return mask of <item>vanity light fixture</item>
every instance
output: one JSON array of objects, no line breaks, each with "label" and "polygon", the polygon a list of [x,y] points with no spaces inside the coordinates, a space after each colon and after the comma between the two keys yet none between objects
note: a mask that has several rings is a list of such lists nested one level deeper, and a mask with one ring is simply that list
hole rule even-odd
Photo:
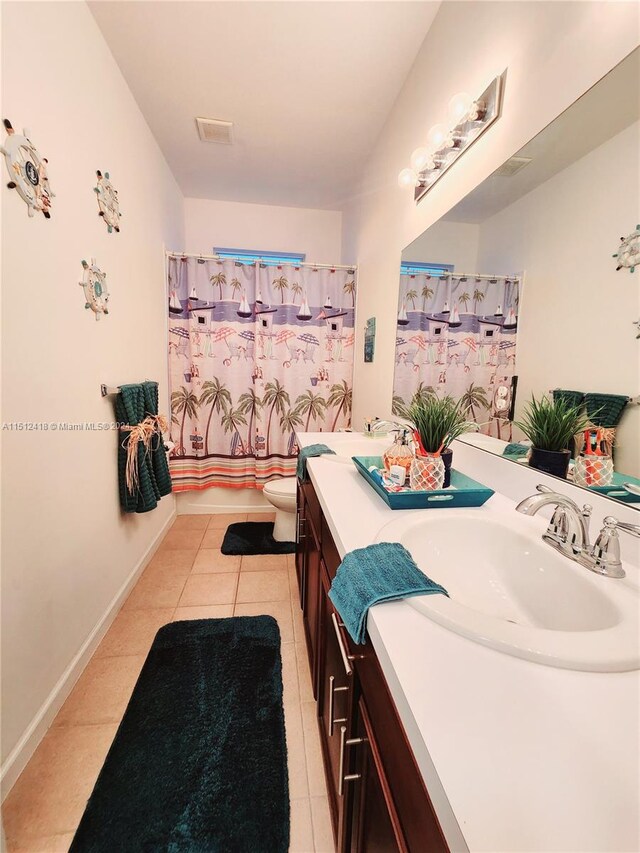
[{"label": "vanity light fixture", "polygon": [[413,187],[416,204],[454,163],[497,119],[500,114],[506,72],[495,78],[480,96],[475,100],[465,92],[458,93],[448,103],[448,124],[440,123],[433,126],[427,136],[426,144],[415,149],[411,155],[409,167],[402,170],[397,177],[400,188]]}]

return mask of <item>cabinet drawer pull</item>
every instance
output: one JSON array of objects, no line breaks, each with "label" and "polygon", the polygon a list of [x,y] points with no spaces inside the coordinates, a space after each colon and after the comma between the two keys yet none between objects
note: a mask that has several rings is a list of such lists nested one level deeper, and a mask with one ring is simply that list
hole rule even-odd
[{"label": "cabinet drawer pull", "polygon": [[345,669],[345,671],[348,676],[352,675],[353,670],[350,663],[350,658],[345,648],[337,618],[335,612],[331,612],[331,617],[341,655]]},{"label": "cabinet drawer pull", "polygon": [[348,720],[345,718],[334,718],[333,714],[334,712],[334,696],[335,692],[343,692],[349,689],[347,686],[335,687],[335,677],[330,675],[329,680],[329,735],[333,736],[334,725],[338,723],[343,723]]},{"label": "cabinet drawer pull", "polygon": [[344,782],[357,780],[361,778],[361,774],[352,774],[344,775],[345,746],[349,746],[356,745],[367,742],[367,738],[356,738],[346,739],[346,732],[347,730],[345,726],[341,726],[340,735],[340,750],[339,765],[338,788],[338,796],[342,798],[344,791]]}]

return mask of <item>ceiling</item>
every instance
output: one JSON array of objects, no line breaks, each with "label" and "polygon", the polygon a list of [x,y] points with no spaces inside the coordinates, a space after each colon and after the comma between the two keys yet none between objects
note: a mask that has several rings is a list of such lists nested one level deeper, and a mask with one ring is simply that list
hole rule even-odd
[{"label": "ceiling", "polygon": [[615,136],[640,118],[640,47],[634,51],[513,156],[532,158],[530,163],[511,178],[494,173],[448,212],[443,218],[448,221],[480,224],[568,166]]},{"label": "ceiling", "polygon": [[[101,0],[88,4],[185,196],[292,206],[338,209],[349,193],[388,116],[438,8],[439,2],[323,0],[298,2],[138,2]],[[196,116],[234,121],[234,144],[230,146],[200,142],[195,123]]]}]

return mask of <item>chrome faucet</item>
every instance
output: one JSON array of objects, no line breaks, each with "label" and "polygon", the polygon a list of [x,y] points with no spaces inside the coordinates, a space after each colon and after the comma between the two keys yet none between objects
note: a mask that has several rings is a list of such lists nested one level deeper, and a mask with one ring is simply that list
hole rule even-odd
[{"label": "chrome faucet", "polygon": [[604,520],[604,525],[592,547],[589,542],[589,523],[592,507],[586,503],[581,509],[573,500],[542,485],[537,485],[538,494],[526,498],[516,506],[516,510],[530,516],[534,515],[544,506],[555,504],[555,509],[548,527],[542,538],[563,555],[594,572],[607,577],[622,578],[626,575],[621,563],[618,530],[622,530],[640,538],[640,526],[619,521],[608,515]]}]

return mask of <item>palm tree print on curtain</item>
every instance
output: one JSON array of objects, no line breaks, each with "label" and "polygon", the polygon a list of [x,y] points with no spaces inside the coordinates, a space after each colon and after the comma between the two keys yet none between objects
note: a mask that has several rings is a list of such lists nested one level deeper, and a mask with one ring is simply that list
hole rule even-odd
[{"label": "palm tree print on curtain", "polygon": [[399,415],[404,405],[434,394],[461,399],[469,419],[475,421],[482,432],[499,436],[506,425],[503,410],[496,407],[494,402],[497,389],[510,384],[515,371],[517,340],[517,318],[519,302],[519,282],[515,279],[501,278],[491,279],[450,275],[442,278],[417,273],[401,275],[398,302],[399,322],[396,328],[395,368],[392,410]]},{"label": "palm tree print on curtain", "polygon": [[356,288],[355,271],[238,263],[231,259],[220,261],[190,258],[169,258],[168,275],[182,311],[169,313],[169,360],[171,381],[172,437],[177,445],[169,462],[175,491],[221,486],[261,488],[270,478],[294,475],[297,452],[295,430],[329,431],[348,426],[351,418]]}]

